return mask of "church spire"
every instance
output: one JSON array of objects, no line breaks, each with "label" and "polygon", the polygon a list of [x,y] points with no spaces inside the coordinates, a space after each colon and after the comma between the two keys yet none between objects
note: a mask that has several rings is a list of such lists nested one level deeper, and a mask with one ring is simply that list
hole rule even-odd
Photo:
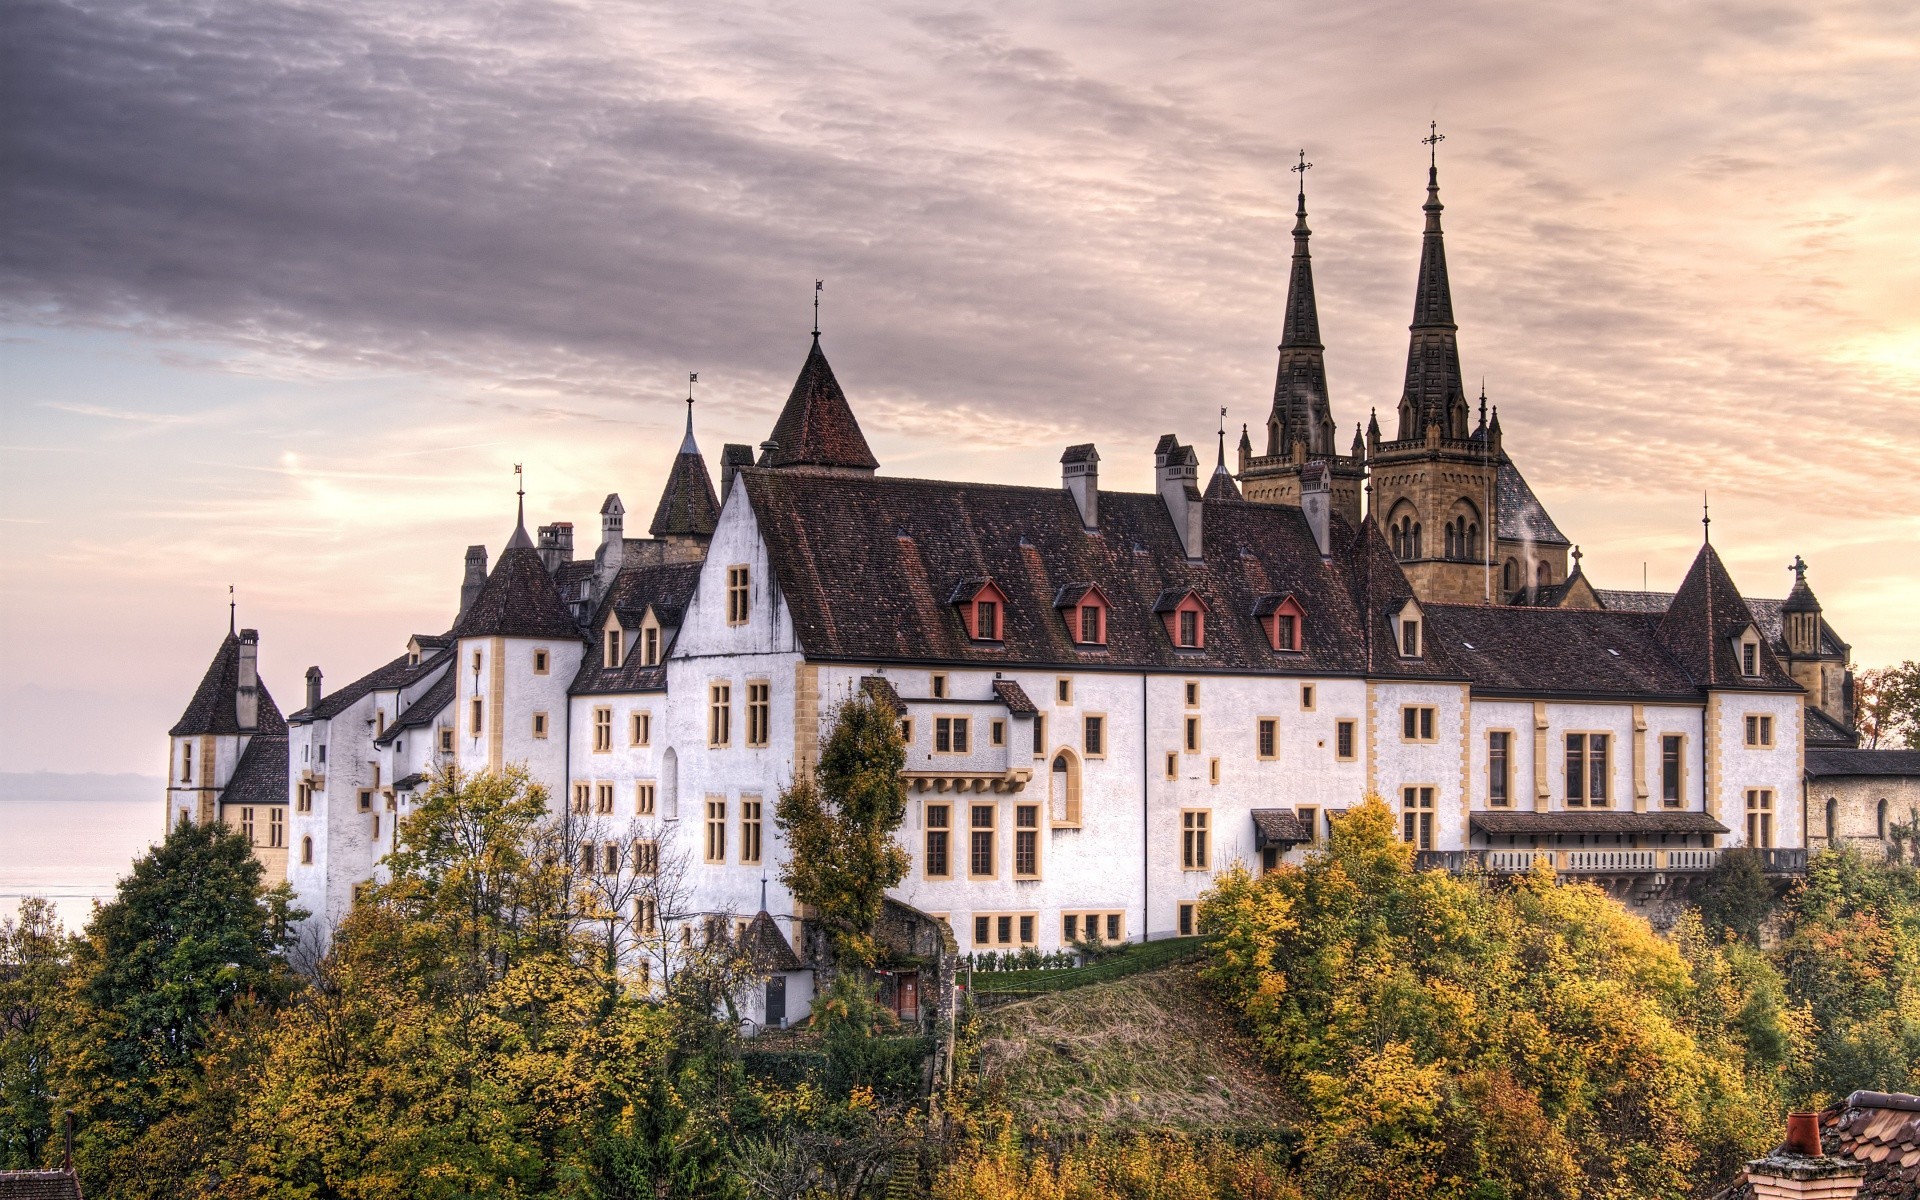
[{"label": "church spire", "polygon": [[1399,440],[1423,438],[1428,425],[1439,425],[1444,437],[1466,437],[1467,406],[1461,376],[1441,220],[1442,209],[1437,180],[1437,144],[1445,138],[1430,122],[1430,137],[1421,140],[1431,149],[1423,240],[1404,389],[1400,409]]},{"label": "church spire", "polygon": [[1291,267],[1272,411],[1268,423],[1268,455],[1290,455],[1294,445],[1304,443],[1309,455],[1333,454],[1333,431],[1312,272],[1304,188],[1305,172],[1313,168],[1302,150],[1291,171],[1299,175]]},{"label": "church spire", "polygon": [[705,463],[694,436],[692,418],[694,401],[693,389],[698,373],[690,373],[685,435],[669,471],[668,478],[649,528],[650,535],[658,539],[678,537],[702,539],[709,538],[717,526],[719,504]]}]

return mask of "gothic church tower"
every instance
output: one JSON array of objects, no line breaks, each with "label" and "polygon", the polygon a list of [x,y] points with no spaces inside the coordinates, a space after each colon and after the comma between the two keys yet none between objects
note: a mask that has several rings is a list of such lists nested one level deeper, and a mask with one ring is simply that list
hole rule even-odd
[{"label": "gothic church tower", "polygon": [[1332,488],[1333,510],[1358,527],[1364,471],[1361,442],[1357,428],[1350,453],[1342,456],[1335,449],[1336,430],[1331,413],[1312,273],[1304,194],[1304,157],[1300,168],[1302,179],[1293,231],[1294,247],[1273,401],[1267,424],[1265,453],[1254,456],[1250,440],[1243,436],[1239,454],[1240,478],[1245,500],[1299,506],[1302,472],[1311,461],[1327,463]]},{"label": "gothic church tower", "polygon": [[1469,429],[1469,406],[1463,388],[1444,247],[1436,164],[1430,162],[1422,251],[1404,386],[1399,404],[1396,437],[1383,441],[1377,417],[1369,425],[1367,456],[1372,475],[1371,508],[1418,596],[1426,601],[1464,603],[1501,602],[1506,595],[1489,546],[1489,532],[1499,530],[1501,437],[1497,416],[1489,424],[1483,402],[1478,428]]}]

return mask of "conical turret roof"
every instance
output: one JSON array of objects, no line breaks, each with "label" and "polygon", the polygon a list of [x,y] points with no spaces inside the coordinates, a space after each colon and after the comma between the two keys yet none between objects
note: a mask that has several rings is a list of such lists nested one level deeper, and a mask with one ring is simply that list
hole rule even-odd
[{"label": "conical turret roof", "polygon": [[1279,427],[1270,452],[1288,454],[1294,442],[1307,442],[1311,454],[1333,453],[1329,396],[1318,320],[1309,244],[1310,236],[1303,189],[1297,197],[1296,222],[1292,233],[1294,246],[1273,401],[1273,417]]},{"label": "conical turret roof", "polygon": [[470,606],[460,616],[450,636],[457,638],[480,637],[579,637],[578,629],[550,573],[524,530],[523,508],[514,533]]},{"label": "conical turret roof", "polygon": [[1757,630],[1759,625],[1710,542],[1703,544],[1682,584],[1658,624],[1657,637],[1699,687],[1752,687],[1790,690],[1796,686],[1775,658],[1765,636],[1758,637],[1758,675],[1743,675],[1734,639],[1751,626]]},{"label": "conical turret roof", "polygon": [[672,536],[710,537],[717,525],[719,505],[704,459],[694,438],[689,407],[686,430],[680,447],[670,468],[668,479],[650,525],[650,533],[656,538]]},{"label": "conical turret roof", "polygon": [[879,466],[825,357],[816,334],[806,360],[773,431],[771,440],[776,443],[769,466],[813,466],[872,471]]},{"label": "conical turret roof", "polygon": [[237,703],[239,685],[241,640],[237,634],[230,631],[224,638],[182,716],[169,731],[169,736],[179,737],[228,734],[285,734],[286,728],[284,718],[271,697],[263,679],[257,682],[258,707],[255,728],[244,730],[239,725]]},{"label": "conical turret roof", "polygon": [[1443,206],[1438,197],[1437,168],[1430,166],[1422,249],[1403,395],[1400,439],[1422,437],[1427,426],[1437,424],[1450,436],[1465,436],[1464,421],[1455,418],[1465,414],[1465,403],[1441,221]]}]

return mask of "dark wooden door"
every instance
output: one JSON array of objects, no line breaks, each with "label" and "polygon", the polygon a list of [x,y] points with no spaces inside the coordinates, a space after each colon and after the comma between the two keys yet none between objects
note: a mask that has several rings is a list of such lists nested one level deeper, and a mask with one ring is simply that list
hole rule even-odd
[{"label": "dark wooden door", "polygon": [[918,988],[919,984],[917,972],[905,972],[896,977],[895,1006],[896,1015],[903,1021],[917,1021],[919,1016]]},{"label": "dark wooden door", "polygon": [[784,975],[778,975],[769,980],[765,986],[764,1024],[769,1027],[784,1028],[786,1017],[786,979]]}]

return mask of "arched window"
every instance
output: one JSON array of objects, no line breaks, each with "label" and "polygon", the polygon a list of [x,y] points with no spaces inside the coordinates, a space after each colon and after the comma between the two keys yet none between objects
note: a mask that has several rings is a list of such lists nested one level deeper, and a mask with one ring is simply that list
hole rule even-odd
[{"label": "arched window", "polygon": [[1483,558],[1480,537],[1480,529],[1477,523],[1470,523],[1467,527],[1467,547],[1466,554],[1468,558],[1477,561]]},{"label": "arched window", "polygon": [[1051,805],[1054,823],[1073,826],[1082,824],[1080,786],[1080,771],[1077,759],[1070,751],[1063,750],[1056,753],[1052,763],[1051,780]]},{"label": "arched window", "polygon": [[679,815],[678,806],[678,785],[677,752],[670,746],[663,755],[658,785],[658,799],[663,820],[677,820]]},{"label": "arched window", "polygon": [[1552,581],[1552,576],[1550,564],[1544,560],[1537,564],[1535,581],[1538,586],[1548,586]]},{"label": "arched window", "polygon": [[1883,798],[1877,802],[1876,821],[1877,837],[1884,841],[1888,835],[1888,801]]},{"label": "arched window", "polygon": [[1826,800],[1825,813],[1825,832],[1826,840],[1830,848],[1838,842],[1838,808],[1836,799],[1831,797]]},{"label": "arched window", "polygon": [[1403,502],[1389,517],[1390,541],[1395,557],[1403,562],[1422,558],[1421,535],[1421,526],[1411,505]]},{"label": "arched window", "polygon": [[303,836],[301,850],[301,863],[310,865],[313,861],[313,842],[311,836]]},{"label": "arched window", "polygon": [[1519,567],[1517,561],[1511,558],[1506,561],[1503,570],[1503,589],[1510,593],[1519,587]]}]

